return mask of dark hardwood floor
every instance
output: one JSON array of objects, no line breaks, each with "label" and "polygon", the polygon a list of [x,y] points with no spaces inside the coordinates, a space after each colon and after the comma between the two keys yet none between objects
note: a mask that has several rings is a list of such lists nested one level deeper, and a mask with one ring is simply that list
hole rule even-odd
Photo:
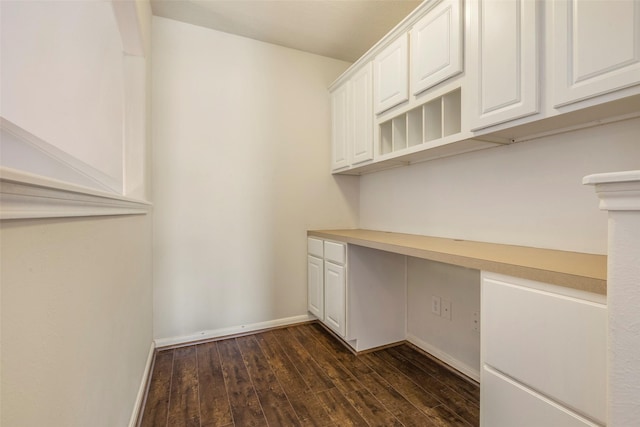
[{"label": "dark hardwood floor", "polygon": [[309,323],[247,336],[157,352],[140,426],[226,426],[242,427],[250,426],[479,426],[479,388],[406,344],[355,356],[319,324]]}]

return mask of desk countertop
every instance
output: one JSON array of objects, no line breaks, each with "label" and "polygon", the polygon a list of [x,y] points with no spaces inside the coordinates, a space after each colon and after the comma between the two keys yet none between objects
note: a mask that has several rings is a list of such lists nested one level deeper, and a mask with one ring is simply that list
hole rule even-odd
[{"label": "desk countertop", "polygon": [[308,231],[308,235],[346,243],[464,267],[504,274],[606,295],[607,259],[606,255],[600,255],[500,244],[379,231],[356,229]]}]

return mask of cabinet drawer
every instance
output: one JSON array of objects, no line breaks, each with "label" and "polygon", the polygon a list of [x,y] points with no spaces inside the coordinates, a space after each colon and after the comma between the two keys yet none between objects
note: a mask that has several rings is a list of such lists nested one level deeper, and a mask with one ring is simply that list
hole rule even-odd
[{"label": "cabinet drawer", "polygon": [[552,427],[597,427],[597,425],[514,381],[489,368],[484,367],[481,374],[481,383],[482,391],[480,417],[481,415],[481,427],[539,427],[543,426]]},{"label": "cabinet drawer", "polygon": [[324,244],[324,258],[329,261],[339,264],[345,264],[345,245],[340,243],[325,241]]},{"label": "cabinet drawer", "polygon": [[482,355],[483,363],[491,366],[529,387],[600,422],[606,422],[606,369],[607,308],[603,304],[554,293],[543,289],[556,289],[549,285],[503,276],[482,274]]},{"label": "cabinet drawer", "polygon": [[315,256],[319,258],[323,258],[324,257],[323,248],[323,241],[319,239],[313,238],[308,238],[308,254],[311,255]]}]

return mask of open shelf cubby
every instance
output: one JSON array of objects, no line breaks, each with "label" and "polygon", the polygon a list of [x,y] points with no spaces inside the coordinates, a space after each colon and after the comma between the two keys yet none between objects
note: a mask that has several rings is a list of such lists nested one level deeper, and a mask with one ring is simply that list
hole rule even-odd
[{"label": "open shelf cubby", "polygon": [[380,154],[384,155],[399,151],[456,134],[461,132],[461,99],[460,88],[453,91],[397,116],[387,121],[380,123],[379,128]]}]

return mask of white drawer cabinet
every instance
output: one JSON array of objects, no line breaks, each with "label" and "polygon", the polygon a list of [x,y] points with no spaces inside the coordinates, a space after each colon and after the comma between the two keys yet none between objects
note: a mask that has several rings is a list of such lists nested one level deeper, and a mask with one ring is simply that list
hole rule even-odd
[{"label": "white drawer cabinet", "polygon": [[342,243],[327,241],[320,239],[308,237],[308,260],[307,264],[308,282],[308,311],[314,315],[343,338],[346,337],[346,245]]},{"label": "white drawer cabinet", "polygon": [[481,387],[481,400],[482,408],[480,413],[481,421],[481,426],[490,427],[584,427],[596,427],[599,426],[565,408],[511,379],[487,367],[483,367]]},{"label": "white drawer cabinet", "polygon": [[[518,396],[522,396],[522,406],[533,408],[542,403],[534,404],[528,401],[538,394],[571,412],[602,423],[606,421],[606,365],[607,311],[603,296],[584,292],[578,293],[552,285],[483,272],[482,277],[481,333],[482,337],[482,388],[481,410],[484,419],[508,419],[508,413],[514,408],[499,404],[497,397],[507,388],[507,384],[496,382],[487,372],[494,370],[509,378],[531,393],[517,393],[513,395],[514,405],[518,407]],[[483,426],[510,425],[487,423]]]},{"label": "white drawer cabinet", "polygon": [[404,340],[406,331],[406,257],[401,255],[308,236],[308,311],[313,314],[355,351],[362,351]]}]

